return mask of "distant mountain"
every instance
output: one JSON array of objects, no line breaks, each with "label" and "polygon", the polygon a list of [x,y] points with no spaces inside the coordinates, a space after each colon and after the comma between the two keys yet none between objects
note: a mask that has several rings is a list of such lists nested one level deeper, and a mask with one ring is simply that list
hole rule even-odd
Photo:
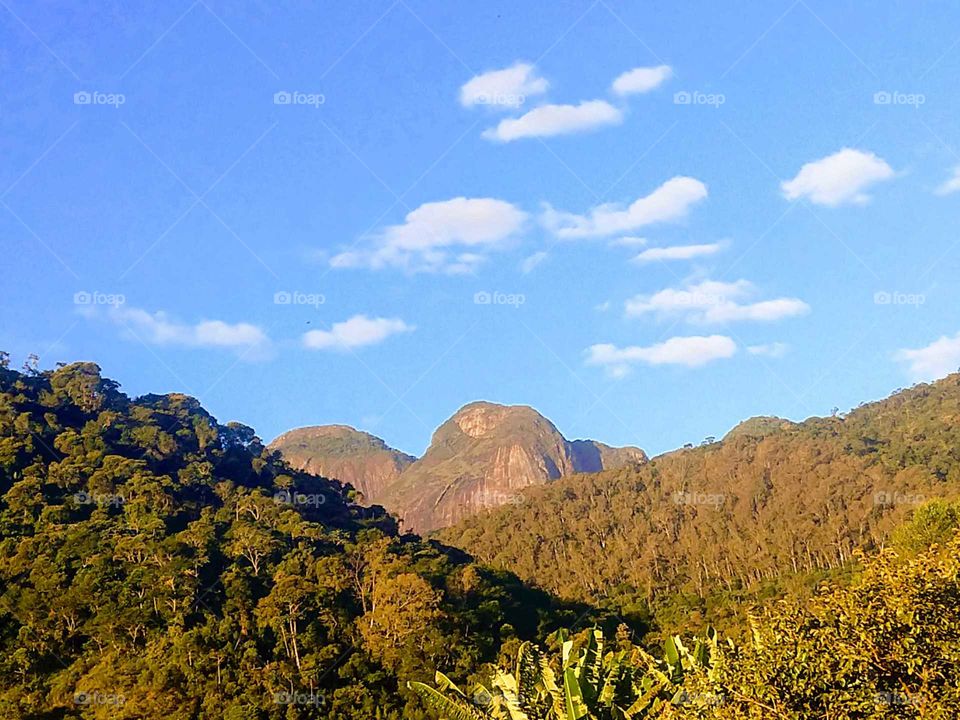
[{"label": "distant mountain", "polygon": [[279,436],[269,445],[269,449],[279,451],[287,462],[299,470],[348,483],[360,491],[366,504],[378,503],[386,486],[395,481],[405,469],[417,459],[390,447],[382,439],[345,425],[326,425],[294,429]]},{"label": "distant mountain", "polygon": [[641,449],[633,447],[615,448],[590,440],[568,441],[551,422],[531,407],[507,406],[486,402],[474,402],[463,407],[437,429],[424,456],[404,471],[396,481],[388,486],[378,501],[402,520],[405,528],[421,533],[453,524],[482,510],[504,505],[515,505],[523,502],[523,490],[576,473],[598,471],[646,462],[647,456]]}]

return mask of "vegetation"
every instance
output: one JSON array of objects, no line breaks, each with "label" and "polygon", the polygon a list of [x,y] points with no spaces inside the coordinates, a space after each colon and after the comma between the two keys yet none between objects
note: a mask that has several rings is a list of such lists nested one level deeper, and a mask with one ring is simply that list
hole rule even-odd
[{"label": "vegetation", "polygon": [[936,383],[920,385],[842,416],[815,418],[799,424],[763,418],[741,424],[722,441],[657,457],[645,466],[563,478],[546,486],[525,490],[524,502],[472,517],[434,534],[443,542],[463,548],[483,563],[515,571],[520,577],[555,594],[614,608],[626,618],[646,613],[666,624],[728,625],[739,603],[754,597],[777,598],[788,592],[807,592],[821,581],[856,572],[856,550],[875,551],[887,544],[891,530],[923,502],[936,498],[952,499],[960,495],[960,375],[952,375]]},{"label": "vegetation", "polygon": [[[561,657],[545,660],[534,650],[522,647],[514,674],[498,672],[493,681],[493,690],[476,692],[471,700],[440,675],[437,690],[414,685],[440,717],[453,720],[491,718],[499,720],[620,720],[626,718],[659,718],[670,720],[804,720],[808,718],[882,720],[945,720],[960,716],[960,541],[958,537],[945,548],[934,547],[908,560],[887,549],[865,563],[862,575],[850,585],[825,587],[809,602],[784,601],[752,618],[752,640],[742,645],[717,642],[715,634],[697,644],[693,653],[687,653],[678,639],[668,644],[664,659],[656,662],[639,648],[612,650],[602,657],[602,636],[589,637],[575,662],[566,642]],[[652,692],[659,698],[649,703]]]},{"label": "vegetation", "polygon": [[406,681],[430,678],[439,666],[461,681],[496,659],[502,643],[516,643],[549,630],[550,602],[544,594],[526,589],[509,573],[483,569],[457,551],[397,533],[396,522],[380,509],[355,506],[351,487],[290,469],[264,447],[250,428],[237,424],[220,425],[192,398],[177,394],[129,399],[90,362],[42,372],[32,366],[21,373],[8,369],[5,355],[0,363],[0,717],[8,718],[332,718],[416,718],[425,717]]}]

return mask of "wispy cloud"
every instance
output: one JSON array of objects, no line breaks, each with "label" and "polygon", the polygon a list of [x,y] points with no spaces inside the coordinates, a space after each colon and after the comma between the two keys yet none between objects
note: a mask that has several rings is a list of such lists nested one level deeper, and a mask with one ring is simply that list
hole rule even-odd
[{"label": "wispy cloud", "polygon": [[620,124],[623,119],[623,112],[604,100],[581,101],[578,105],[548,104],[533,109],[518,118],[508,118],[501,121],[498,125],[483,132],[483,138],[501,142],[508,142],[524,138],[547,137],[584,132],[605,126]]},{"label": "wispy cloud", "polygon": [[488,252],[520,232],[528,218],[527,214],[509,202],[493,198],[471,198],[459,197],[444,201],[425,203],[407,214],[404,223],[390,226],[358,249],[350,249],[336,255],[329,261],[333,268],[398,268],[413,272],[442,272],[457,274],[472,272],[483,262]]},{"label": "wispy cloud", "polygon": [[412,332],[415,328],[400,319],[370,318],[364,315],[356,315],[345,321],[334,323],[330,330],[314,330],[306,332],[302,338],[303,346],[315,350],[338,350],[343,351],[378,344],[395,334]]},{"label": "wispy cloud", "polygon": [[716,360],[732,357],[737,351],[736,343],[729,337],[721,335],[697,336],[673,337],[663,342],[648,346],[636,346],[618,347],[612,344],[596,344],[586,349],[586,364],[604,367],[612,376],[621,376],[627,373],[632,365],[639,363],[655,366],[660,365],[680,365],[688,367],[699,367]]},{"label": "wispy cloud", "polygon": [[707,186],[693,177],[677,176],[665,182],[648,195],[637,199],[626,208],[610,203],[599,205],[593,208],[585,215],[559,211],[547,205],[540,219],[546,227],[559,237],[569,239],[606,236],[621,233],[627,233],[652,224],[677,221],[685,217],[693,205],[707,198]]},{"label": "wispy cloud", "polygon": [[957,371],[960,366],[960,332],[952,337],[944,336],[924,347],[915,349],[900,349],[894,356],[895,360],[906,364],[910,376],[917,381],[932,380]]},{"label": "wispy cloud", "polygon": [[203,320],[192,324],[179,321],[162,311],[152,313],[139,308],[123,306],[105,308],[88,307],[82,312],[89,317],[103,317],[122,328],[133,337],[149,345],[163,345],[202,348],[219,348],[242,352],[253,357],[261,357],[271,344],[268,336],[259,326],[246,322],[230,323],[220,320]]},{"label": "wispy cloud", "polygon": [[691,322],[709,324],[743,321],[772,321],[808,313],[810,309],[806,303],[796,298],[782,298],[753,302],[740,302],[756,293],[753,284],[745,280],[729,283],[708,280],[680,288],[668,288],[651,295],[638,295],[624,303],[627,316],[636,317],[652,314],[659,316],[679,316]]},{"label": "wispy cloud", "polygon": [[636,262],[643,263],[657,261],[687,260],[695,258],[712,255],[720,251],[723,246],[719,243],[651,248],[645,250],[632,259]]},{"label": "wispy cloud", "polygon": [[483,106],[505,109],[514,109],[523,105],[529,97],[545,93],[549,85],[548,81],[538,75],[534,66],[528,63],[518,62],[507,68],[490,71],[474,76],[460,88],[460,102],[464,107]]},{"label": "wispy cloud", "polygon": [[795,177],[780,184],[785,199],[791,200],[806,198],[812,203],[831,207],[847,204],[866,204],[871,198],[865,191],[876,183],[894,178],[895,172],[883,159],[872,153],[849,148],[845,148],[829,156],[804,164]]},{"label": "wispy cloud", "polygon": [[780,358],[786,355],[789,349],[787,344],[780,342],[773,342],[775,343],[751,345],[746,348],[749,354],[757,356],[763,356],[773,358]]},{"label": "wispy cloud", "polygon": [[673,76],[672,68],[667,64],[654,67],[638,67],[624,73],[617,77],[612,84],[612,92],[621,96],[651,92]]},{"label": "wispy cloud", "polygon": [[540,251],[534,253],[523,260],[520,268],[522,274],[528,274],[534,270],[538,266],[548,257],[548,253],[545,251]]},{"label": "wispy cloud", "polygon": [[935,194],[942,196],[948,195],[960,191],[960,164],[952,169],[952,175],[935,189]]}]

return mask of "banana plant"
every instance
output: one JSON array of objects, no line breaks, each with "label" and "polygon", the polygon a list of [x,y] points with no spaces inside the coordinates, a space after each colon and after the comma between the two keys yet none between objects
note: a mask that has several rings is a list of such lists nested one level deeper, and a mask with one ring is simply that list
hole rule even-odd
[{"label": "banana plant", "polygon": [[442,673],[436,673],[436,689],[422,683],[408,684],[442,720],[640,720],[660,711],[665,704],[685,702],[682,684],[685,676],[692,672],[709,672],[717,652],[717,633],[711,629],[705,639],[696,641],[693,651],[689,651],[678,637],[667,638],[662,659],[658,659],[639,648],[604,654],[603,631],[594,629],[588,632],[585,642],[578,649],[564,630],[558,634],[561,650],[558,674],[548,659],[534,646],[528,642],[521,645],[513,674],[498,670],[492,679],[491,689],[478,685],[470,698]]}]

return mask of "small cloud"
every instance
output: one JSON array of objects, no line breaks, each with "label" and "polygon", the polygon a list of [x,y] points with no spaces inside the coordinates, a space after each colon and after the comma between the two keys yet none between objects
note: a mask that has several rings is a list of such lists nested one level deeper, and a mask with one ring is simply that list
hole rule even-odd
[{"label": "small cloud", "polygon": [[943,196],[960,191],[960,165],[953,168],[951,177],[945,181],[935,189],[935,195]]},{"label": "small cloud", "polygon": [[680,316],[690,322],[708,324],[744,321],[772,321],[808,313],[810,309],[806,303],[796,298],[784,298],[748,303],[740,302],[756,292],[753,284],[743,279],[730,283],[707,280],[696,284],[691,284],[681,288],[668,288],[651,295],[638,295],[624,303],[627,317],[636,317],[651,314],[663,317]]},{"label": "small cloud", "polygon": [[538,76],[535,67],[528,63],[518,62],[508,68],[486,72],[473,77],[460,88],[460,104],[465,107],[472,107],[480,105],[502,108],[517,108],[523,105],[528,98],[545,93],[549,85],[547,80]]},{"label": "small cloud", "polygon": [[763,356],[773,358],[781,358],[788,352],[789,348],[787,344],[780,342],[776,342],[768,344],[751,345],[746,348],[749,354],[757,356]]},{"label": "small cloud", "polygon": [[650,92],[672,77],[673,73],[672,68],[666,64],[654,67],[639,67],[626,72],[617,77],[612,84],[612,91],[618,95],[622,96]]},{"label": "small cloud", "polygon": [[464,274],[473,272],[486,258],[485,252],[495,248],[520,231],[526,222],[527,214],[509,202],[493,198],[472,198],[459,197],[448,200],[423,204],[406,215],[404,223],[387,227],[364,246],[339,253],[329,260],[333,268],[399,268],[411,272],[444,272],[450,274]]},{"label": "small cloud", "polygon": [[829,156],[804,164],[794,179],[781,182],[781,189],[785,198],[789,200],[804,198],[815,204],[833,207],[845,204],[865,204],[871,199],[865,190],[876,183],[894,178],[895,172],[883,159],[872,153],[845,148]]},{"label": "small cloud", "polygon": [[521,274],[528,274],[534,270],[538,266],[548,257],[548,253],[545,251],[539,251],[525,258],[521,264]]},{"label": "small cloud", "polygon": [[665,182],[647,196],[639,198],[626,208],[610,203],[594,206],[586,216],[558,211],[547,205],[541,217],[542,223],[558,237],[568,239],[603,236],[632,231],[651,224],[676,221],[685,217],[692,206],[707,197],[707,187],[703,182],[691,177],[677,176]]},{"label": "small cloud", "polygon": [[720,243],[713,243],[709,244],[703,244],[654,248],[647,249],[633,258],[633,262],[645,263],[655,261],[687,260],[699,257],[712,255],[720,251],[722,247]]},{"label": "small cloud", "polygon": [[395,334],[411,332],[416,328],[399,319],[369,318],[364,315],[355,315],[347,320],[333,324],[331,330],[314,330],[306,332],[302,337],[303,346],[316,350],[346,350],[378,344]]},{"label": "small cloud", "polygon": [[595,306],[595,310],[601,312],[605,312],[609,310],[611,305],[609,300]]},{"label": "small cloud", "polygon": [[603,126],[620,124],[623,119],[623,113],[608,102],[601,100],[584,101],[577,105],[546,104],[535,108],[518,118],[508,118],[501,121],[498,125],[483,132],[483,137],[490,140],[508,142],[524,138],[548,137],[589,131]]},{"label": "small cloud", "polygon": [[960,332],[953,337],[943,336],[925,347],[916,349],[901,349],[894,355],[894,359],[907,365],[910,376],[917,381],[924,381],[936,379],[957,371],[960,366]]},{"label": "small cloud", "polygon": [[613,377],[620,377],[626,374],[632,365],[641,363],[653,366],[662,365],[680,365],[693,368],[702,366],[715,360],[732,357],[737,351],[736,343],[729,337],[720,335],[702,336],[675,337],[648,347],[634,346],[619,348],[612,344],[598,344],[587,348],[586,365],[603,366]]}]

